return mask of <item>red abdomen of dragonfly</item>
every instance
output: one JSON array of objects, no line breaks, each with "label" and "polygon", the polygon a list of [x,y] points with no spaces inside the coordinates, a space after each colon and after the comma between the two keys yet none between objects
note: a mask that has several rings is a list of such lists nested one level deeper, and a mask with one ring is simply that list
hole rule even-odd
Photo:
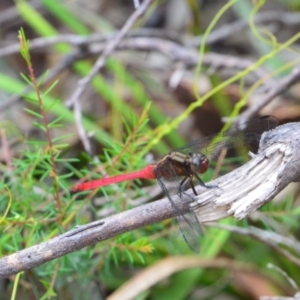
[{"label": "red abdomen of dragonfly", "polygon": [[139,179],[156,179],[155,166],[156,165],[149,165],[138,171],[130,173],[118,175],[111,177],[107,177],[96,180],[91,181],[78,184],[72,188],[71,187],[71,191],[81,191],[94,189],[112,184],[130,180]]}]

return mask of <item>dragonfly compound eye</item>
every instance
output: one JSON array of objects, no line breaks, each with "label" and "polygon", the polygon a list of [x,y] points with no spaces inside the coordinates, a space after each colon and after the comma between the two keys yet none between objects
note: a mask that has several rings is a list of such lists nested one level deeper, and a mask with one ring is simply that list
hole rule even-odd
[{"label": "dragonfly compound eye", "polygon": [[197,153],[192,156],[192,158],[191,169],[196,173],[203,173],[207,171],[208,166],[209,162],[208,158],[204,155],[200,153]]}]

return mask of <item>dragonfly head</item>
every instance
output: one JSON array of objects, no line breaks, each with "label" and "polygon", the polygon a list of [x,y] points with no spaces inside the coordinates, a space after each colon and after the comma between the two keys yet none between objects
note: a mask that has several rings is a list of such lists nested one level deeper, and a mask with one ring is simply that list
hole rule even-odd
[{"label": "dragonfly head", "polygon": [[206,172],[208,168],[209,162],[209,160],[204,154],[200,153],[196,153],[192,155],[191,163],[191,167],[192,171],[199,174],[199,173],[201,174]]}]

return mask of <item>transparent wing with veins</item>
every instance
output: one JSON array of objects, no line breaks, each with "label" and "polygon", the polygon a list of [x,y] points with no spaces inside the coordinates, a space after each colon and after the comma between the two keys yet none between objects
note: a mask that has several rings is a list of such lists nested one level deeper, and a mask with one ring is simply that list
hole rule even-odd
[{"label": "transparent wing with veins", "polygon": [[[173,165],[170,161],[166,161],[163,168],[158,166],[156,169],[157,178],[158,182],[162,189],[164,193],[168,198],[172,206],[174,214],[175,215],[181,232],[186,242],[189,246],[194,252],[199,252],[199,235],[202,235],[203,233],[202,227],[193,211],[190,211],[189,204],[195,200],[193,196],[187,193],[181,189],[180,182],[183,180],[177,176]],[[177,201],[181,201],[183,205],[188,212],[184,214],[181,213],[176,203]]]},{"label": "transparent wing with veins", "polygon": [[182,147],[177,149],[176,151],[186,154],[193,153],[201,153],[206,156],[210,160],[216,160],[222,151],[227,151],[231,149],[238,150],[242,148],[254,152],[257,150],[259,141],[263,132],[268,131],[274,128],[278,125],[278,121],[275,117],[269,116],[264,116],[249,121],[244,123],[239,126],[240,129],[234,130],[231,128],[223,133],[217,134],[212,135],[190,143]]}]

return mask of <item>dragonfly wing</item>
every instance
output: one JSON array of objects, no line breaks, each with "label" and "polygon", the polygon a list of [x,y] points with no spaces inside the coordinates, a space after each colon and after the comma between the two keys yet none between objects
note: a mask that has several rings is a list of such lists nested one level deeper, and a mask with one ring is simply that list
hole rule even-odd
[{"label": "dragonfly wing", "polygon": [[[200,224],[194,212],[190,210],[189,205],[191,202],[195,201],[194,197],[184,192],[180,192],[180,180],[176,174],[172,163],[165,162],[163,166],[164,168],[163,172],[159,167],[156,170],[157,180],[163,191],[168,198],[172,206],[173,211],[176,216],[177,221],[182,234],[185,240],[191,249],[196,252],[199,252],[199,235],[203,234],[202,226]],[[186,209],[187,213],[183,214],[180,211],[180,210],[176,204],[177,201],[181,201],[184,205]]]},{"label": "dragonfly wing", "polygon": [[255,153],[257,151],[260,139],[263,132],[273,129],[278,125],[278,120],[271,116],[266,116],[254,119],[240,125],[238,130],[230,129],[222,133],[209,136],[193,142],[181,148],[174,150],[185,154],[194,153],[201,153],[209,159],[211,168],[214,168],[214,163],[220,168],[222,164],[222,172],[216,174],[225,174],[227,173],[241,164],[231,164],[230,159],[224,166],[225,159],[236,157],[238,152],[244,158],[243,163],[250,159],[248,152],[250,151]]},{"label": "dragonfly wing", "polygon": [[176,217],[179,227],[184,239],[189,246],[194,252],[198,253],[200,252],[199,241],[199,236],[203,235],[203,231],[202,227],[193,211],[189,211],[191,212]]},{"label": "dragonfly wing", "polygon": [[263,132],[273,129],[278,125],[278,121],[275,117],[271,116],[263,116],[246,122],[239,125],[238,129],[233,129],[231,128],[219,134],[215,134],[208,136],[196,141],[190,143],[182,147],[175,150],[176,151],[187,154],[200,152],[208,156],[213,155],[210,153],[216,152],[216,149],[220,149],[224,148],[228,149],[239,146],[244,145],[248,146],[254,141],[259,141]]}]

